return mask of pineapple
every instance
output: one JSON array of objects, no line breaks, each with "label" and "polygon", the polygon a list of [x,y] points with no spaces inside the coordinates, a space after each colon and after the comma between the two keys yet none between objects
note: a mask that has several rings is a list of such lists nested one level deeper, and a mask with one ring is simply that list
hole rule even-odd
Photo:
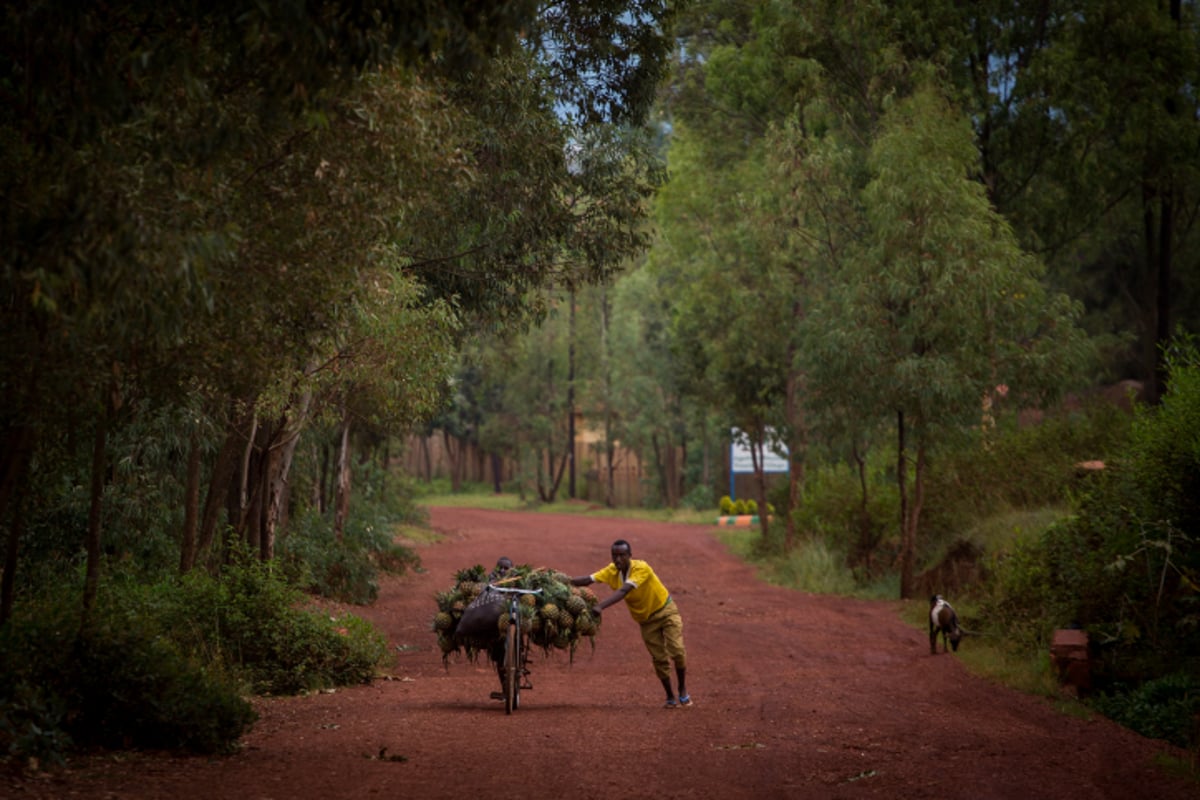
[{"label": "pineapple", "polygon": [[541,609],[541,613],[544,618],[549,621],[557,621],[559,617],[559,610],[558,606],[551,602],[546,602]]},{"label": "pineapple", "polygon": [[588,605],[585,599],[578,593],[572,593],[566,601],[566,607],[573,615],[577,616],[582,612],[587,610]]},{"label": "pineapple", "polygon": [[575,622],[575,618],[568,609],[560,609],[558,617],[558,628],[563,632],[571,630],[574,626]]},{"label": "pineapple", "polygon": [[453,626],[454,620],[450,613],[444,611],[440,611],[435,615],[433,624],[436,631],[447,631]]}]

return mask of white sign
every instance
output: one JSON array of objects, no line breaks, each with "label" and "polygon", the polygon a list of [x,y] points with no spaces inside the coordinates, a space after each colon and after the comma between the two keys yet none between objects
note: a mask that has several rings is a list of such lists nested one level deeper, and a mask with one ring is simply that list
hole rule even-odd
[{"label": "white sign", "polygon": [[[782,442],[772,443],[772,431],[767,429],[767,443],[757,454],[764,473],[789,473],[788,450]],[[730,455],[731,473],[754,473],[754,465],[750,447],[745,438],[736,427],[732,432],[732,439]]]}]

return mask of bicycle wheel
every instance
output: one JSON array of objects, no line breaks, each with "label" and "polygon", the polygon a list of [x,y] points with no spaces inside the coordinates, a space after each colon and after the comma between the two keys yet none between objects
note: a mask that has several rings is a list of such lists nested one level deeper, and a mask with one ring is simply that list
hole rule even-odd
[{"label": "bicycle wheel", "polygon": [[507,630],[504,663],[504,689],[506,714],[510,714],[519,706],[520,674],[520,633],[518,624],[510,624]]}]

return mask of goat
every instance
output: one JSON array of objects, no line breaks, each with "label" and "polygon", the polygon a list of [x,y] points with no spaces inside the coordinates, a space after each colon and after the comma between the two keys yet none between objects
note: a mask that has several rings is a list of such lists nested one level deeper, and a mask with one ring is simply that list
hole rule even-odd
[{"label": "goat", "polygon": [[932,595],[930,602],[930,623],[929,634],[931,654],[937,654],[937,639],[939,632],[943,639],[943,651],[947,652],[951,649],[956,652],[964,632],[959,625],[957,615],[953,607],[940,595]]}]

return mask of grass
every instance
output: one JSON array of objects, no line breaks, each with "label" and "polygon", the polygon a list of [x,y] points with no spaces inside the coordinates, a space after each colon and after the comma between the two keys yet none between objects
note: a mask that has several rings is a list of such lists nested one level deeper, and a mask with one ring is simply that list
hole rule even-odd
[{"label": "grass", "polygon": [[458,492],[452,492],[447,481],[436,481],[430,485],[420,484],[415,498],[418,505],[426,507],[447,507],[540,513],[574,514],[606,518],[633,519],[662,522],[713,525],[720,512],[716,509],[709,511],[697,511],[689,509],[649,508],[605,508],[603,504],[582,500],[560,499],[552,503],[544,503],[528,496],[523,501],[518,494],[509,492],[495,493],[487,485],[466,485]]}]

